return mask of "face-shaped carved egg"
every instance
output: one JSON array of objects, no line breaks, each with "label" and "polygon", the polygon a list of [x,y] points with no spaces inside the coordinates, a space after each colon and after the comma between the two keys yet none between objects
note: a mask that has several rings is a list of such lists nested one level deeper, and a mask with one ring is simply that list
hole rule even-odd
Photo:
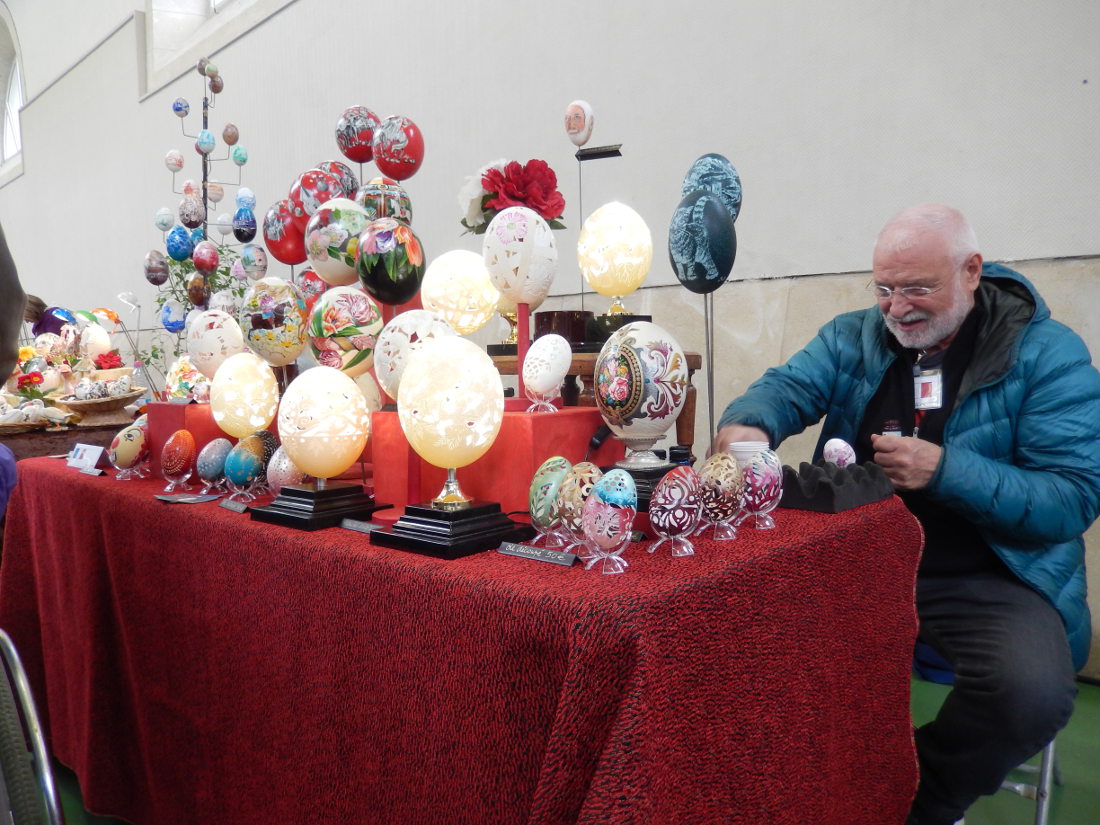
[{"label": "face-shaped carved egg", "polygon": [[668,472],[656,485],[650,497],[648,512],[651,526],[659,535],[668,537],[691,532],[697,526],[702,513],[702,504],[700,498],[701,482],[698,474],[693,468],[686,466],[679,466]]}]

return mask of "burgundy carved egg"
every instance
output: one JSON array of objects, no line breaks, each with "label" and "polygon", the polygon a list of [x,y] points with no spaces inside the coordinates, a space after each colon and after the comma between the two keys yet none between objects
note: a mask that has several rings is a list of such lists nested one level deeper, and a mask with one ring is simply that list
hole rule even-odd
[{"label": "burgundy carved egg", "polygon": [[699,475],[693,468],[679,465],[662,477],[652,492],[649,503],[649,514],[650,524],[659,535],[667,537],[691,532],[697,526],[702,513],[702,505],[700,497],[701,483]]}]

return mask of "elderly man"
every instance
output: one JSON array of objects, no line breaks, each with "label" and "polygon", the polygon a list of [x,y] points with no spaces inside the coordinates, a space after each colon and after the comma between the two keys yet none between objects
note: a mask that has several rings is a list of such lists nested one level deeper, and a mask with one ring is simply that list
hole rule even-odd
[{"label": "elderly man", "polygon": [[1090,632],[1082,535],[1100,511],[1100,378],[1080,337],[1054,319],[1028,280],[1004,266],[983,263],[974,234],[961,212],[945,206],[925,203],[896,215],[880,233],[874,252],[872,289],[878,307],[839,315],[785,365],[770,369],[725,409],[714,444],[719,450],[734,441],[768,440],[774,445],[826,416],[815,458],[828,438],[841,438],[854,445],[858,461],[879,463],[924,529],[927,540],[918,573],[916,598],[921,637],[953,665],[955,684],[936,719],[915,732],[921,778],[908,825],[953,824],[980,795],[994,792],[1010,769],[1041,749],[1070,718],[1075,694],[1075,672],[1086,660]]}]

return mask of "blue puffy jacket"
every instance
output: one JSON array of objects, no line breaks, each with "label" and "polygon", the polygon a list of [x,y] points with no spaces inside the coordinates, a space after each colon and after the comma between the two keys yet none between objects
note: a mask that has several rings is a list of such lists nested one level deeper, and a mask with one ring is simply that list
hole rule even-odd
[{"label": "blue puffy jacket", "polygon": [[[1091,628],[1086,596],[1083,533],[1100,513],[1100,374],[1092,365],[1087,346],[1072,330],[1052,319],[1044,301],[1022,275],[1001,265],[986,263],[975,299],[986,309],[973,356],[944,430],[942,458],[927,488],[929,495],[974,522],[987,542],[1015,574],[1049,600],[1063,617],[1077,669],[1087,659]],[[726,408],[718,427],[741,424],[759,427],[771,435],[773,447],[826,416],[814,459],[820,458],[824,441],[836,437],[853,443],[864,410],[896,356],[887,345],[889,334],[877,307],[840,315],[820,329],[816,337],[784,365],[769,370]]]}]

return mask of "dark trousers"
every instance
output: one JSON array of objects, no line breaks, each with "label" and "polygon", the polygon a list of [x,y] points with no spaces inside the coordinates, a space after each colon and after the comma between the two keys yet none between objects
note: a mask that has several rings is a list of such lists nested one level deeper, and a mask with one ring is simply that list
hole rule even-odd
[{"label": "dark trousers", "polygon": [[920,782],[909,820],[910,825],[947,825],[956,821],[979,796],[995,792],[1009,771],[1041,750],[1070,719],[1076,693],[1075,674],[1062,621],[1056,610],[1045,599],[1006,570],[961,577],[920,577],[916,587],[921,640],[934,647],[954,668],[955,682],[936,719],[917,730],[915,736],[920,769]]}]

